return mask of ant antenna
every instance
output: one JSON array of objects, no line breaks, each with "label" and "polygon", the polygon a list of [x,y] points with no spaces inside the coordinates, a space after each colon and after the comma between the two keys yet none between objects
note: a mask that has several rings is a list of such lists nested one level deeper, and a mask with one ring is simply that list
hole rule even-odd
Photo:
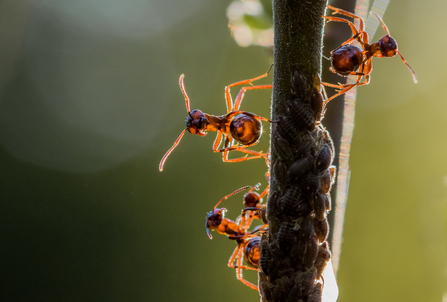
[{"label": "ant antenna", "polygon": [[323,55],[321,56],[327,60],[329,60],[331,59]]},{"label": "ant antenna", "polygon": [[[407,62],[398,50],[397,52],[402,60],[407,66],[410,70],[411,74],[412,72],[413,81],[415,84],[419,82],[418,81],[416,74],[412,68]],[[376,13],[374,12],[370,12],[376,16],[382,25],[387,34],[387,36],[391,37],[388,29],[382,18]]]},{"label": "ant antenna", "polygon": [[382,25],[382,26],[386,32],[389,37],[390,35],[389,31],[388,29],[382,18],[376,13],[372,11],[371,12],[372,14],[377,17],[380,22]]},{"label": "ant antenna", "polygon": [[185,75],[183,74],[182,73],[179,79],[179,84],[181,91],[185,98],[186,108],[189,114],[190,110],[191,112],[190,107],[190,101],[185,89],[184,83],[184,79]]},{"label": "ant antenna", "polygon": [[419,82],[418,81],[416,74],[410,65],[409,65],[401,54],[400,52],[397,52],[399,56],[400,56],[402,60],[407,66],[410,70],[412,74],[413,80],[413,81],[415,84]]},{"label": "ant antenna", "polygon": [[238,189],[230,194],[226,196],[217,203],[213,209],[217,209],[216,208],[221,202],[238,193],[249,188],[251,188],[251,186],[245,186],[243,187]]},{"label": "ant antenna", "polygon": [[188,128],[184,129],[173,145],[166,153],[163,157],[159,165],[159,171],[161,172],[163,171],[163,167],[166,161],[168,156],[171,154],[174,149],[179,143],[181,139],[185,133],[187,129]]}]

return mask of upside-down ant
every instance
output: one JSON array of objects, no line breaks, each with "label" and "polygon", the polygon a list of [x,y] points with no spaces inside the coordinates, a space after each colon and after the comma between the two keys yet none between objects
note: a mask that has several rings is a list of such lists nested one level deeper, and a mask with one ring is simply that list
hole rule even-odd
[{"label": "upside-down ant", "polygon": [[[265,231],[268,227],[268,225],[263,225],[256,227],[252,232],[246,232],[249,226],[246,220],[246,215],[241,215],[240,221],[236,222],[226,218],[225,217],[226,208],[216,208],[222,201],[227,199],[231,196],[250,187],[250,185],[239,189],[221,199],[207,215],[206,220],[206,230],[210,239],[213,239],[210,231],[215,230],[219,233],[228,236],[230,240],[234,240],[238,243],[229,260],[228,266],[236,269],[236,278],[246,285],[256,290],[259,290],[257,286],[248,281],[243,278],[242,269],[254,270],[258,270],[260,254],[260,240],[259,233]],[[246,258],[246,262],[254,267],[243,265],[244,255]],[[237,261],[236,265],[233,264]]]},{"label": "upside-down ant", "polygon": [[[162,171],[167,158],[174,149],[179,143],[186,131],[200,136],[204,136],[209,132],[217,131],[217,135],[213,147],[213,152],[223,152],[223,162],[238,162],[256,158],[268,158],[266,153],[245,149],[246,148],[257,144],[262,134],[262,125],[261,121],[271,121],[255,114],[239,110],[244,95],[247,90],[264,89],[272,88],[272,85],[262,85],[243,87],[239,92],[235,100],[234,105],[230,93],[230,88],[251,83],[256,80],[266,77],[270,71],[272,67],[264,74],[254,78],[233,83],[225,87],[225,96],[227,108],[227,114],[220,116],[216,116],[205,113],[198,109],[190,111],[190,102],[184,86],[184,74],[180,75],[179,82],[180,88],[185,98],[187,112],[186,127],[182,132],[173,145],[163,157],[159,165],[159,171]],[[238,151],[246,153],[245,157],[241,157],[232,159],[228,159],[228,151]],[[224,148],[218,149],[224,136]]]},{"label": "upside-down ant", "polygon": [[[380,16],[374,12],[371,12],[378,18],[387,34],[377,42],[369,44],[369,38],[368,33],[364,31],[364,22],[362,18],[352,13],[327,5],[328,8],[334,10],[333,14],[339,14],[359,19],[359,28],[358,30],[352,22],[346,19],[329,16],[322,16],[330,21],[334,21],[347,23],[351,28],[353,36],[331,52],[331,61],[332,67],[329,69],[333,72],[343,76],[354,75],[358,76],[356,83],[352,84],[338,85],[327,83],[321,83],[329,87],[340,89],[336,94],[324,101],[324,107],[331,100],[357,86],[366,85],[370,82],[370,74],[372,70],[372,57],[394,57],[397,53],[410,70],[412,74],[414,83],[418,82],[415,72],[407,62],[398,50],[398,46],[396,41],[390,34],[389,30]],[[358,47],[350,44],[354,41],[359,42],[363,50]],[[365,82],[360,82],[363,76],[365,76]]]}]

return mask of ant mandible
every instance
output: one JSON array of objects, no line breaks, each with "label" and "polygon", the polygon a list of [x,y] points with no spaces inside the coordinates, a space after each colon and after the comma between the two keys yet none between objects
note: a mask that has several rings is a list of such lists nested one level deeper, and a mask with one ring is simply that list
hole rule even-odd
[{"label": "ant mandible", "polygon": [[[244,95],[247,90],[264,89],[272,88],[272,85],[262,85],[243,87],[239,92],[233,104],[229,88],[242,85],[250,84],[254,81],[266,77],[272,68],[273,64],[265,74],[254,78],[233,83],[225,87],[225,96],[227,108],[227,114],[220,116],[216,116],[204,113],[200,109],[190,110],[190,102],[184,86],[184,73],[179,77],[179,86],[185,98],[187,112],[186,127],[172,146],[163,157],[159,165],[159,171],[163,171],[163,167],[168,157],[174,149],[179,143],[186,131],[200,136],[204,136],[209,132],[217,131],[217,135],[213,147],[213,152],[223,152],[223,162],[238,162],[256,158],[268,158],[266,153],[245,149],[246,148],[257,144],[262,134],[262,125],[261,121],[271,121],[255,114],[239,110]],[[232,159],[228,159],[228,151],[238,151],[246,153],[245,157],[241,157]],[[222,135],[225,139],[225,148],[219,149],[222,139]],[[235,139],[238,143],[233,143]]]},{"label": "ant mandible", "polygon": [[[370,84],[370,74],[372,70],[372,57],[393,57],[397,54],[401,57],[402,61],[406,64],[412,74],[414,83],[418,82],[415,72],[407,62],[398,50],[398,46],[396,41],[391,35],[386,25],[381,17],[373,11],[372,13],[378,18],[387,34],[377,42],[369,44],[369,38],[368,33],[364,31],[364,22],[362,18],[352,13],[327,5],[328,8],[334,10],[333,14],[339,14],[359,19],[359,30],[357,30],[353,23],[346,19],[329,16],[322,16],[330,21],[334,21],[347,23],[351,28],[353,36],[331,52],[331,61],[332,67],[329,69],[333,72],[343,76],[354,75],[358,76],[356,83],[352,84],[338,85],[327,83],[322,83],[323,85],[341,90],[324,102],[324,108],[329,101],[357,86]],[[358,41],[363,49],[363,50],[358,47],[350,44],[354,41]],[[365,82],[360,82],[363,76],[365,76]]]},{"label": "ant mandible", "polygon": [[[231,240],[235,240],[237,245],[230,258],[228,264],[228,266],[236,269],[236,277],[243,283],[253,289],[258,290],[257,286],[248,281],[243,278],[242,269],[252,270],[258,270],[260,254],[260,238],[257,233],[265,231],[268,227],[267,224],[256,227],[252,232],[246,232],[249,226],[246,220],[246,215],[241,215],[241,220],[237,223],[225,217],[226,208],[216,208],[221,202],[238,193],[250,187],[251,186],[245,186],[235,191],[221,199],[207,215],[206,220],[206,230],[210,239],[213,239],[210,231],[215,230],[219,233],[227,236]],[[246,258],[246,262],[254,267],[243,265],[244,255]],[[233,265],[235,261],[237,265]]]}]

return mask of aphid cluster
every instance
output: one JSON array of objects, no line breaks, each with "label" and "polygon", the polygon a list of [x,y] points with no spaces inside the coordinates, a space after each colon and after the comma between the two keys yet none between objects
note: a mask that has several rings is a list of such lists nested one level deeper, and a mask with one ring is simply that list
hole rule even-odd
[{"label": "aphid cluster", "polygon": [[296,70],[291,79],[291,97],[285,115],[277,117],[276,130],[272,143],[272,173],[271,182],[280,187],[281,193],[275,192],[270,193],[267,210],[267,216],[270,231],[261,245],[260,277],[261,290],[268,301],[317,301],[321,295],[323,280],[322,274],[327,263],[331,259],[327,239],[329,228],[326,216],[330,208],[330,189],[335,180],[335,168],[332,164],[334,157],[334,147],[328,132],[321,126],[324,99],[321,93],[321,84],[317,74],[311,84]]}]

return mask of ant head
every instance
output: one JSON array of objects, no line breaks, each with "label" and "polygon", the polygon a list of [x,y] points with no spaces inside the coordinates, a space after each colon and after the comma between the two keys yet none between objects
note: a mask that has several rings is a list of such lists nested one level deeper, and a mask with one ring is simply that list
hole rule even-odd
[{"label": "ant head", "polygon": [[186,125],[187,129],[190,133],[195,134],[202,136],[206,136],[206,128],[209,123],[209,121],[201,110],[196,109],[188,113],[188,116],[186,121]]},{"label": "ant head", "polygon": [[226,210],[225,208],[215,208],[207,214],[206,221],[206,231],[210,239],[212,239],[213,238],[211,234],[210,230],[214,230],[218,228],[221,223],[223,218],[224,218]]},{"label": "ant head", "polygon": [[392,37],[389,35],[385,35],[387,36],[382,37],[377,43],[380,49],[380,55],[378,56],[387,57],[394,57],[398,52],[398,46],[396,40]]}]

